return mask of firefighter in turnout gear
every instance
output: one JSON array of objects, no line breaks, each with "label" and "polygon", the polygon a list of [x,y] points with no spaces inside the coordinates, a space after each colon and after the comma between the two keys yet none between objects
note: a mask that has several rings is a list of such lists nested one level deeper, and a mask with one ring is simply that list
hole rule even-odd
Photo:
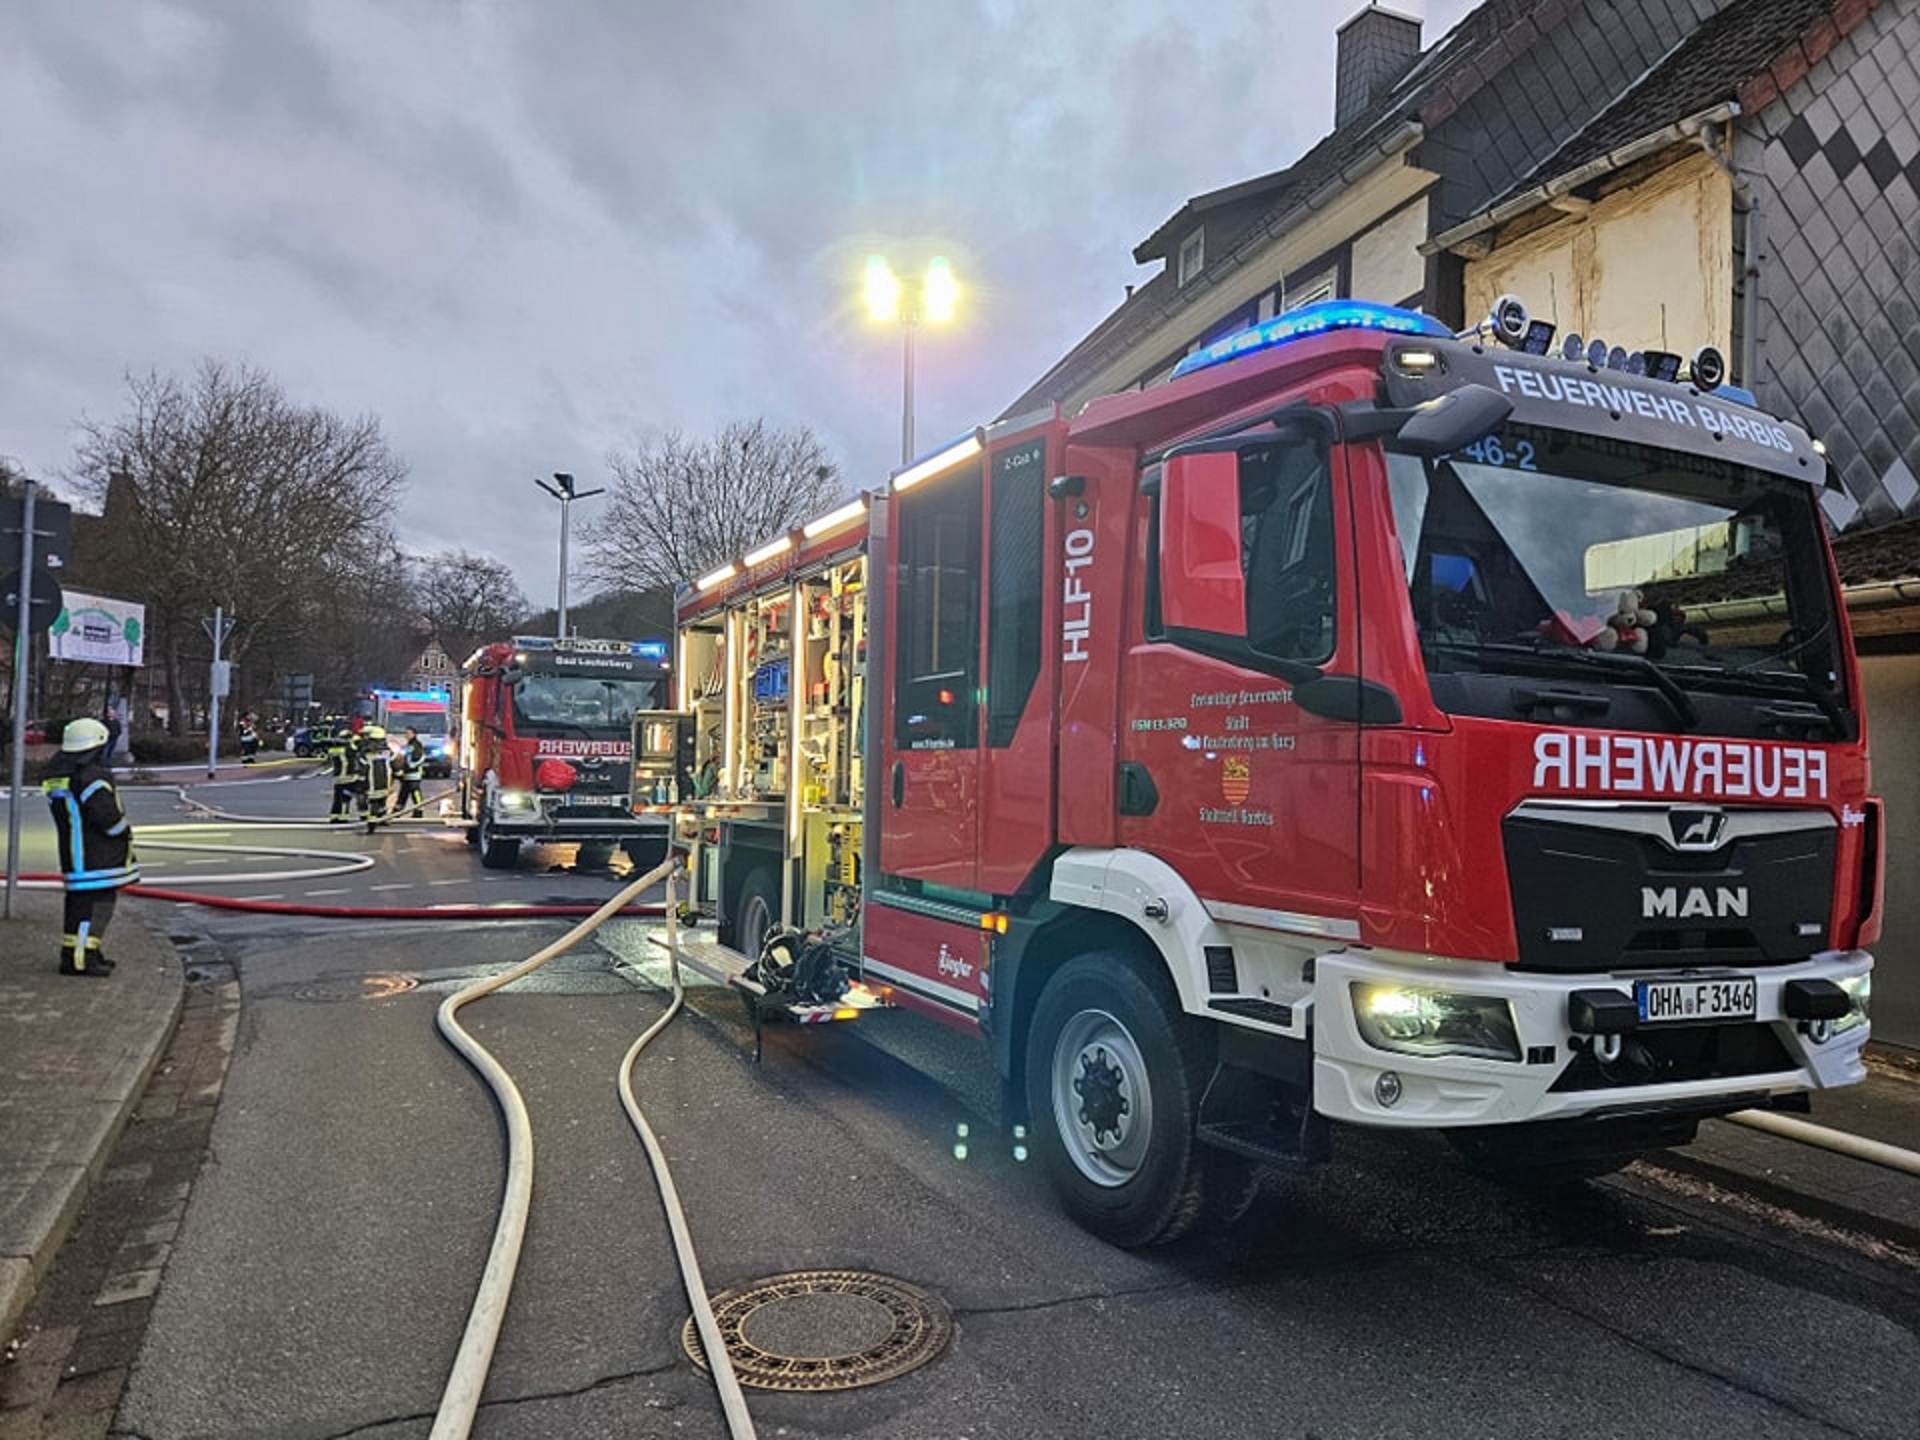
[{"label": "firefighter in turnout gear", "polygon": [[333,786],[329,818],[332,823],[345,823],[350,820],[356,799],[364,785],[356,739],[343,723],[333,731],[326,741],[328,770]]},{"label": "firefighter in turnout gear", "polygon": [[140,878],[133,855],[131,826],[116,793],[105,757],[110,735],[102,721],[84,717],[68,724],[42,787],[50,805],[56,829],[65,891],[63,944],[59,966],[60,974],[102,977],[111,974],[114,963],[102,953],[101,942],[116,903],[118,889]]},{"label": "firefighter in turnout gear", "polygon": [[395,808],[397,815],[407,815],[418,809],[422,801],[422,783],[425,773],[427,751],[416,727],[407,727],[405,734],[405,741],[398,755],[396,764],[397,784]]},{"label": "firefighter in turnout gear", "polygon": [[359,759],[361,779],[360,796],[365,807],[366,833],[371,835],[376,824],[386,819],[393,786],[393,756],[383,727],[369,724],[360,732]]}]

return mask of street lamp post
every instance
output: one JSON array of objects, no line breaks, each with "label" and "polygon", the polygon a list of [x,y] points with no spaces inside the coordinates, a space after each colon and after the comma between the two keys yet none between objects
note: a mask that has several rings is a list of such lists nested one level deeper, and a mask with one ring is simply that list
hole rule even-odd
[{"label": "street lamp post", "polygon": [[603,489],[576,492],[573,474],[566,472],[553,472],[553,484],[537,478],[534,483],[561,502],[557,620],[557,637],[564,640],[568,633],[567,588],[570,505],[574,500],[587,498],[604,493]]},{"label": "street lamp post", "polygon": [[952,318],[959,290],[950,264],[944,256],[932,257],[923,276],[912,286],[900,279],[884,257],[876,254],[867,259],[865,278],[865,294],[870,315],[879,320],[899,319],[903,328],[902,465],[914,458],[914,406],[915,330],[924,322],[943,322]]}]

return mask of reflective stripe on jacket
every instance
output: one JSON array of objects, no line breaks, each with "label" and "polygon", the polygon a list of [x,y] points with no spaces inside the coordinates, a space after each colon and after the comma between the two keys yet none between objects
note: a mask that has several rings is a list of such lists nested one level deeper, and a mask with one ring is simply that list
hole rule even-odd
[{"label": "reflective stripe on jacket", "polygon": [[42,789],[49,802],[57,834],[63,878],[67,888],[78,891],[117,888],[139,880],[139,867],[132,854],[131,828],[105,766],[96,760],[76,765],[70,773],[55,773],[43,781]]}]

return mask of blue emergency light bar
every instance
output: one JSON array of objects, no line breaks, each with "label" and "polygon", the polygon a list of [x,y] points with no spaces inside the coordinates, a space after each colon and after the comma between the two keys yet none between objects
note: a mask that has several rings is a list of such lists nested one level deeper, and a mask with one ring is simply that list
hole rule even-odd
[{"label": "blue emergency light bar", "polygon": [[1300,339],[1337,330],[1365,329],[1451,340],[1455,332],[1431,316],[1397,307],[1347,299],[1320,301],[1279,315],[1198,349],[1179,362],[1173,373],[1174,378]]},{"label": "blue emergency light bar", "polygon": [[628,654],[641,659],[662,663],[666,662],[669,652],[667,641],[626,641],[569,639],[562,641],[550,636],[516,636],[511,640],[515,648],[524,651],[556,651],[561,649],[608,654]]}]

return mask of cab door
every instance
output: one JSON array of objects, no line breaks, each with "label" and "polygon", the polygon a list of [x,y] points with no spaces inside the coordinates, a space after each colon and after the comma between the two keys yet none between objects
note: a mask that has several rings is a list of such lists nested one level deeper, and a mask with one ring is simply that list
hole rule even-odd
[{"label": "cab door", "polygon": [[976,459],[896,492],[891,499],[890,628],[879,785],[880,867],[885,876],[914,879],[966,892],[976,889],[980,772],[981,465]]}]

